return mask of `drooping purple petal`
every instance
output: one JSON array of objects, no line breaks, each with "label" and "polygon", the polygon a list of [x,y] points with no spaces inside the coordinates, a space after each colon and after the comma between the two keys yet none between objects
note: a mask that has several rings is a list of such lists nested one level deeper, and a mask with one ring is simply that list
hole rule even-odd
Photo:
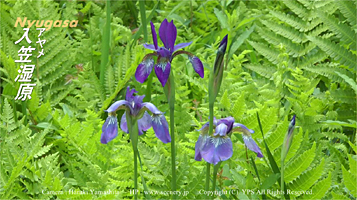
[{"label": "drooping purple petal", "polygon": [[158,49],[152,44],[143,44],[144,48],[155,51]]},{"label": "drooping purple petal", "polygon": [[228,127],[226,124],[222,123],[217,126],[216,127],[214,135],[215,136],[219,135],[220,136],[225,136],[228,132],[227,133]]},{"label": "drooping purple petal", "polygon": [[151,112],[156,115],[159,115],[163,113],[159,110],[158,109],[155,105],[149,102],[146,102],[141,105],[144,107],[145,107]]},{"label": "drooping purple petal", "polygon": [[248,149],[258,154],[256,155],[259,157],[263,157],[262,153],[259,147],[256,143],[252,137],[250,137],[243,135],[243,140]]},{"label": "drooping purple petal", "polygon": [[170,70],[171,66],[170,62],[166,61],[168,62],[161,62],[154,67],[155,71],[156,74],[163,87],[165,86],[170,74]]},{"label": "drooping purple petal", "polygon": [[195,145],[195,158],[193,158],[197,161],[201,161],[202,160],[201,151],[202,140],[202,136],[200,135]]},{"label": "drooping purple petal", "polygon": [[250,136],[250,134],[254,133],[254,130],[252,130],[248,128],[244,125],[239,123],[234,123],[233,126],[234,130],[233,131],[243,132],[244,135],[249,136]]},{"label": "drooping purple petal", "polygon": [[118,101],[117,101],[114,103],[106,110],[105,111],[109,113],[114,112],[119,109],[123,109],[130,108],[130,105],[128,101],[124,100],[120,100]]},{"label": "drooping purple petal", "polygon": [[216,165],[218,162],[227,160],[233,155],[233,151],[232,142],[228,136],[227,138],[221,137],[217,137],[215,138],[211,138],[209,142],[206,143],[201,150],[201,154],[205,161],[212,164]]},{"label": "drooping purple petal", "polygon": [[123,132],[128,133],[129,133],[127,125],[126,114],[126,113],[125,111],[121,118],[120,124],[120,128]]},{"label": "drooping purple petal", "polygon": [[218,121],[218,125],[222,123],[223,123],[228,127],[227,130],[227,134],[231,132],[233,127],[234,121],[235,121],[233,117],[225,117],[227,118],[223,118]]},{"label": "drooping purple petal", "polygon": [[198,57],[194,56],[189,56],[189,59],[196,73],[202,78],[204,78],[204,68],[202,63]]},{"label": "drooping purple petal", "polygon": [[135,73],[135,77],[138,82],[143,83],[147,79],[151,72],[153,68],[154,64],[154,60],[152,58],[148,58],[138,65],[138,66]]},{"label": "drooping purple petal", "polygon": [[107,144],[107,143],[115,138],[118,134],[118,127],[117,120],[116,116],[108,116],[105,122],[102,127],[101,143],[103,144]]},{"label": "drooping purple petal", "polygon": [[216,147],[216,152],[221,161],[223,161],[227,160],[232,157],[233,153],[233,147],[231,139],[228,137],[226,138],[219,138],[221,144]]},{"label": "drooping purple petal", "polygon": [[163,143],[167,143],[171,142],[171,137],[169,133],[169,130],[168,123],[164,115],[161,114],[157,115],[154,114],[153,118],[152,116],[152,126],[154,130],[156,137],[162,141]]},{"label": "drooping purple petal", "polygon": [[191,42],[187,42],[189,43],[180,43],[174,46],[173,52],[177,51],[178,50],[188,46],[193,43]]},{"label": "drooping purple petal", "polygon": [[157,51],[158,48],[157,35],[155,30],[155,26],[154,26],[153,22],[150,22],[151,26],[151,30],[153,39],[154,46]]},{"label": "drooping purple petal", "polygon": [[205,145],[210,142],[210,138],[209,136],[204,134],[205,135],[200,135],[197,142],[196,141],[195,148],[195,160],[197,161],[201,161],[202,159],[201,151]]},{"label": "drooping purple petal", "polygon": [[150,115],[146,112],[145,112],[142,118],[137,121],[138,125],[138,129],[139,135],[142,135],[143,133],[143,131],[147,131],[152,125],[152,120]]}]

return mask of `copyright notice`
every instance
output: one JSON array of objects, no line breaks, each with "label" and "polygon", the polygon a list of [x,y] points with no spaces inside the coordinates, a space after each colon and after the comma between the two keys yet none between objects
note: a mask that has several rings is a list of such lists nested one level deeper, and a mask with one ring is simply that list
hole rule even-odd
[{"label": "copyright notice", "polygon": [[[268,189],[254,189],[256,190],[248,189],[243,189],[241,190],[237,189],[225,190],[207,191],[202,189],[198,191],[198,195],[199,194],[207,196],[213,196],[232,195],[237,195],[241,193],[245,194],[246,195],[251,195],[255,194],[262,195],[262,194],[269,195],[274,195],[272,196],[279,195],[285,195],[285,191]],[[307,194],[312,194],[312,190],[304,190],[298,191],[287,189],[286,194],[300,196],[298,195]]]}]

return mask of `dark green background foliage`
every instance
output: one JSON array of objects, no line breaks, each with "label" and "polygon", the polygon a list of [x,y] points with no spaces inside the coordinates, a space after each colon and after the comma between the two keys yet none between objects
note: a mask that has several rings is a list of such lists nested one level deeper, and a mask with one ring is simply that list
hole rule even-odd
[{"label": "dark green background foliage", "polygon": [[[113,102],[124,98],[126,86],[131,86],[146,96],[164,112],[168,112],[168,105],[160,83],[155,76],[152,80],[151,92],[147,92],[148,84],[139,84],[134,77],[136,67],[148,51],[142,47],[143,42],[152,43],[149,21],[153,21],[157,29],[164,19],[174,20],[178,32],[177,43],[194,41],[186,50],[193,53],[203,61],[206,76],[202,80],[193,70],[187,58],[178,56],[172,63],[176,85],[175,125],[176,129],[178,190],[191,192],[183,199],[204,199],[208,197],[199,193],[204,187],[204,162],[194,161],[194,149],[198,136],[197,129],[208,120],[208,96],[207,87],[210,69],[213,64],[218,44],[225,34],[229,34],[229,39],[225,65],[224,78],[215,111],[216,118],[231,116],[255,131],[254,137],[266,157],[260,159],[252,152],[246,150],[240,133],[232,134],[234,153],[232,158],[222,164],[217,183],[220,190],[238,190],[239,194],[227,194],[217,198],[254,199],[263,198],[260,194],[243,194],[242,189],[263,190],[277,190],[281,188],[276,181],[280,175],[272,173],[257,120],[256,111],[260,115],[266,142],[279,167],[281,147],[289,122],[294,113],[298,117],[294,141],[285,161],[285,181],[289,190],[300,191],[312,190],[312,194],[290,195],[291,199],[353,199],[357,198],[356,175],[356,35],[357,31],[356,1],[327,1],[297,0],[271,1],[145,1],[145,9],[140,8],[138,1],[111,1],[110,35],[105,36],[106,16],[106,3],[102,1],[1,1],[1,39],[0,43],[1,63],[1,72],[0,198],[81,199],[104,198],[133,198],[129,191],[134,188],[133,175],[133,154],[128,135],[119,130],[119,136],[107,145],[100,144],[101,127],[107,115],[104,111]],[[51,28],[42,35],[48,42],[44,45],[45,55],[33,62],[37,65],[32,79],[37,85],[32,94],[32,99],[24,102],[14,100],[19,86],[19,82],[14,82],[21,64],[13,62],[19,57],[17,52],[26,42],[14,44],[23,34],[22,27],[13,27],[17,17],[27,17],[31,20],[80,20],[76,28]],[[139,150],[144,168],[138,171],[151,191],[170,191],[171,178],[170,163],[170,144],[164,144],[157,139],[150,128],[144,135],[139,137]],[[101,56],[109,57],[103,83],[100,82]],[[30,39],[37,41],[37,31],[33,26],[30,30]],[[105,191],[117,191],[117,194],[96,194],[89,191]],[[102,49],[103,41],[109,41],[109,50],[106,54]],[[267,199],[278,199],[281,195],[267,194]],[[170,198],[162,194],[153,194],[151,198]],[[253,168],[251,156],[255,162],[259,177]],[[84,194],[69,193],[70,190],[88,192]],[[145,12],[147,19],[143,22],[140,14]],[[144,190],[139,177],[139,191]],[[143,25],[147,31],[146,42]],[[58,194],[47,194],[55,190]]]}]

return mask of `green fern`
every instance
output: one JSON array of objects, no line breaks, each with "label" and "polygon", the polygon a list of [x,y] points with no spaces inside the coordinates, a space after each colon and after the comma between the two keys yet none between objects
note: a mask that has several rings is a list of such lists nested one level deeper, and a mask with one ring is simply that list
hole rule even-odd
[{"label": "green fern", "polygon": [[342,47],[334,43],[333,43],[329,40],[315,37],[307,36],[308,39],[315,43],[328,54],[335,59],[345,65],[349,67],[351,71],[354,71],[354,67],[356,66],[356,55],[353,54]]},{"label": "green fern", "polygon": [[303,199],[320,199],[324,197],[326,192],[329,190],[331,183],[331,174],[329,174],[329,176],[315,185],[311,190],[311,194],[304,195],[302,198]]},{"label": "green fern", "polygon": [[287,175],[283,178],[286,182],[290,182],[296,179],[303,171],[307,169],[313,160],[315,156],[315,154],[316,144],[314,143],[311,149],[310,149],[306,151],[302,154],[288,163],[285,170],[286,174]]}]

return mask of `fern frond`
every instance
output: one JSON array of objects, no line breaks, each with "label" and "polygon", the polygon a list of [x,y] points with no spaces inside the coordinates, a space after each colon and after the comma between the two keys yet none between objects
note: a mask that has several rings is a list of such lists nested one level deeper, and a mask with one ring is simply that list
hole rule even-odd
[{"label": "fern frond", "polygon": [[[357,178],[356,174],[352,174],[352,173],[346,170],[344,166],[342,166],[342,170],[343,176],[344,184],[346,187],[351,193],[354,197],[357,197]],[[353,170],[355,170],[354,168]]]},{"label": "fern frond", "polygon": [[304,34],[291,27],[286,25],[280,24],[275,23],[269,20],[261,20],[262,23],[268,28],[272,31],[296,43],[304,43],[307,41],[308,41]]},{"label": "fern frond", "polygon": [[288,185],[288,188],[295,191],[305,191],[309,189],[321,176],[323,171],[324,171],[324,163],[325,165],[324,159],[322,159],[319,165],[314,168],[307,171],[298,177],[298,178]]},{"label": "fern frond", "polygon": [[256,65],[251,64],[247,64],[243,66],[251,70],[264,77],[268,79],[272,79],[273,75],[276,71],[277,70],[276,68],[272,66]]},{"label": "fern frond", "polygon": [[356,63],[357,58],[356,55],[353,54],[342,47],[326,39],[324,39],[316,37],[307,36],[309,40],[310,40],[316,44],[324,51],[332,57],[343,64],[347,66],[352,70],[354,70]]},{"label": "fern frond", "polygon": [[328,15],[323,12],[318,12],[318,16],[322,19],[323,23],[327,25],[342,41],[346,42],[346,44],[350,44],[350,47],[354,49],[356,49],[356,35],[354,31],[353,31],[351,27],[343,23],[341,23],[332,15]]},{"label": "fern frond", "polygon": [[317,18],[316,17],[313,12],[312,12],[308,9],[302,5],[298,2],[294,0],[295,1],[287,0],[283,0],[283,3],[288,7],[296,14],[301,18],[305,20],[311,21],[310,20],[315,18]]},{"label": "fern frond", "polygon": [[295,159],[294,159],[287,164],[285,171],[286,171],[286,175],[284,178],[286,182],[290,182],[296,179],[303,171],[307,169],[313,160],[315,156],[316,143],[314,143],[311,149],[310,149],[306,151]]},{"label": "fern frond", "polygon": [[285,119],[281,124],[279,124],[277,128],[267,137],[266,138],[266,142],[268,145],[271,152],[272,150],[272,152],[282,144],[286,133],[289,122]]},{"label": "fern frond", "polygon": [[277,59],[279,55],[279,51],[273,48],[273,49],[264,44],[251,41],[248,41],[251,46],[252,46],[261,54],[271,62],[274,64],[278,64],[278,60]]},{"label": "fern frond", "polygon": [[340,73],[336,71],[335,73],[339,76],[347,83],[348,83],[355,92],[357,95],[357,84],[355,80],[344,74]]},{"label": "fern frond", "polygon": [[[352,27],[356,27],[357,26],[357,22],[356,15],[357,14],[356,3],[353,3],[353,1],[336,1],[333,3],[335,3],[341,12],[346,18],[348,22],[349,22]],[[356,33],[356,30],[355,31]]]},{"label": "fern frond", "polygon": [[325,59],[327,57],[326,53],[321,50],[319,50],[312,53],[312,52],[300,60],[296,66],[300,68],[309,68],[306,66],[312,66],[318,62]]},{"label": "fern frond", "polygon": [[328,78],[332,81],[339,82],[344,82],[344,80],[341,76],[337,75],[337,73],[349,77],[354,75],[349,71],[343,68],[339,68],[338,64],[336,63],[324,63],[322,64],[321,64],[306,66],[301,67],[305,70],[321,75]]},{"label": "fern frond", "polygon": [[331,174],[329,174],[328,177],[318,183],[312,187],[312,191],[311,194],[307,194],[303,195],[302,199],[322,199],[325,195],[325,194],[329,189],[331,185]]},{"label": "fern frond", "polygon": [[260,31],[258,27],[258,30],[260,34],[260,36],[270,43],[276,46],[282,44],[283,44],[290,56],[297,57],[305,55],[305,54],[313,49],[316,45],[310,42],[309,42],[306,44],[299,44],[295,43],[288,39],[278,35],[276,35],[272,32],[267,30],[268,29],[260,29]]},{"label": "fern frond", "polygon": [[314,26],[309,26],[309,23],[299,18],[289,14],[285,14],[285,13],[273,10],[269,10],[270,14],[279,19],[287,24],[288,24],[298,30],[304,32],[306,32],[314,28]]}]

